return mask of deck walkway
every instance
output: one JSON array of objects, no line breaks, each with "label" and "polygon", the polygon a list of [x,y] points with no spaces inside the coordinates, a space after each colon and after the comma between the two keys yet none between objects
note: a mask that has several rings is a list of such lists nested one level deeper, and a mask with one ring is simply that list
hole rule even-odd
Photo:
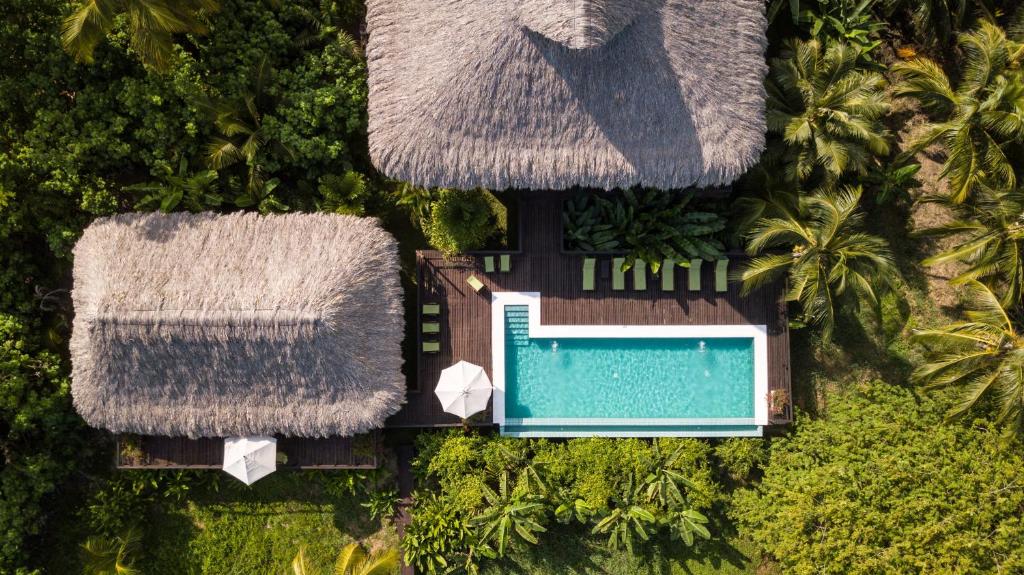
[{"label": "deck walkway", "polygon": [[[555,325],[712,325],[763,324],[768,326],[769,390],[782,390],[791,398],[788,320],[781,284],[769,286],[743,298],[739,293],[739,285],[731,281],[725,294],[714,291],[714,267],[705,262],[700,291],[688,292],[685,270],[676,268],[675,291],[663,292],[659,278],[649,278],[646,291],[633,290],[632,273],[628,273],[625,291],[611,291],[611,257],[599,257],[595,291],[582,291],[582,255],[562,252],[561,216],[564,194],[524,192],[520,206],[520,250],[512,254],[512,272],[485,274],[482,257],[473,256],[445,259],[436,251],[417,252],[418,301],[442,303],[440,353],[419,355],[414,377],[410,377],[406,405],[386,422],[388,427],[435,427],[460,425],[460,419],[444,412],[432,392],[441,370],[462,359],[482,366],[491,375],[491,315],[490,292],[503,291],[541,292],[542,324]],[[473,273],[487,286],[479,295],[465,281]],[[790,411],[772,418],[773,424],[790,422]],[[474,419],[478,424],[489,425],[490,411]],[[421,332],[419,324],[410,321],[409,328]],[[740,261],[734,255],[733,265]]]},{"label": "deck walkway", "polygon": [[[223,466],[224,438],[208,438],[192,439],[181,437],[143,436],[134,438],[118,436],[116,466],[123,469],[219,469]],[[371,469],[379,467],[380,443],[379,431],[352,437],[337,437],[320,439],[306,438],[278,438],[277,450],[288,457],[287,463],[279,465],[279,469],[293,468],[304,469]]]}]

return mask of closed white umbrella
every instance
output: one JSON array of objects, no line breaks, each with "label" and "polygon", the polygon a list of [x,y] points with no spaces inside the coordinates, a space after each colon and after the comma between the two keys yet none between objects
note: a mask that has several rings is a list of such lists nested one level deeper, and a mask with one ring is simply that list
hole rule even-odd
[{"label": "closed white umbrella", "polygon": [[492,385],[487,375],[482,367],[465,361],[461,361],[442,371],[435,392],[445,411],[465,419],[472,415],[485,409],[492,391]]},{"label": "closed white umbrella", "polygon": [[225,438],[223,470],[249,485],[276,470],[276,439],[271,437],[239,437],[239,438]]}]

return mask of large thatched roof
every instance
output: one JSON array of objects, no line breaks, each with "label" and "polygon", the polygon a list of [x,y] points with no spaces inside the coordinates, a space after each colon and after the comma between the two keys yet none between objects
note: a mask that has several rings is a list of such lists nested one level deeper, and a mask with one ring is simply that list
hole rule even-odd
[{"label": "large thatched roof", "polygon": [[370,150],[375,164],[387,175],[425,186],[562,189],[578,185],[608,189],[638,184],[662,188],[721,185],[734,180],[757,161],[764,144],[765,0],[367,0]]},{"label": "large thatched roof", "polygon": [[261,217],[256,215],[126,214],[93,222],[75,247],[74,292],[75,317],[71,344],[74,405],[89,424],[114,431],[173,436],[208,437],[279,434],[311,437],[353,434],[378,427],[405,402],[400,345],[404,328],[396,241],[373,220],[349,216],[306,214]]}]

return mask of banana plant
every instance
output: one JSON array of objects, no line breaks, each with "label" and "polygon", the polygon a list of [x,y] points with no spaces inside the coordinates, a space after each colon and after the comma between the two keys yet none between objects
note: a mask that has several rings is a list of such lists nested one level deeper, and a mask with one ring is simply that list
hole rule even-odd
[{"label": "banana plant", "polygon": [[697,489],[696,485],[682,474],[672,468],[677,462],[683,451],[683,445],[679,446],[671,453],[664,457],[662,456],[660,443],[656,441],[653,445],[654,451],[654,461],[643,483],[647,502],[659,504],[663,509],[668,509],[686,504],[687,500],[679,486],[689,489]]},{"label": "banana plant", "polygon": [[711,535],[705,524],[709,523],[707,517],[693,509],[684,509],[684,510],[669,512],[662,521],[669,527],[672,539],[680,539],[688,546],[692,546],[695,540],[694,535],[704,539],[710,539]]},{"label": "banana plant", "polygon": [[632,556],[637,539],[647,541],[657,528],[657,519],[652,511],[642,505],[643,496],[642,487],[632,473],[623,488],[623,492],[616,500],[616,506],[608,510],[592,530],[592,534],[603,534],[608,536],[607,546],[612,550],[618,550],[623,545]]},{"label": "banana plant", "polygon": [[156,208],[165,213],[173,211],[180,206],[192,212],[198,212],[222,205],[223,199],[218,192],[218,173],[214,170],[207,170],[196,173],[190,173],[188,160],[181,156],[176,174],[168,166],[157,181],[132,185],[127,187],[129,191],[144,195],[135,205],[136,210],[146,210]]},{"label": "banana plant", "polygon": [[546,528],[540,523],[543,519],[545,505],[541,496],[528,493],[521,489],[509,489],[509,472],[501,473],[499,480],[499,488],[497,492],[484,485],[484,496],[489,506],[487,510],[475,517],[472,523],[482,528],[478,537],[479,543],[492,544],[498,556],[504,556],[507,548],[517,538],[531,544],[538,544],[537,533],[545,532]]}]

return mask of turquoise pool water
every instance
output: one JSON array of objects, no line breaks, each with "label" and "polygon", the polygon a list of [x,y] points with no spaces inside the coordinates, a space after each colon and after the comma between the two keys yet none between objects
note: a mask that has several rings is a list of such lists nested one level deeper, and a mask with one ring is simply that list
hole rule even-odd
[{"label": "turquoise pool water", "polygon": [[526,306],[506,306],[505,417],[510,426],[526,424],[532,419],[619,419],[626,420],[673,419],[754,419],[754,343],[752,338],[634,338],[602,339],[596,338],[530,339],[528,335],[528,312]]}]

